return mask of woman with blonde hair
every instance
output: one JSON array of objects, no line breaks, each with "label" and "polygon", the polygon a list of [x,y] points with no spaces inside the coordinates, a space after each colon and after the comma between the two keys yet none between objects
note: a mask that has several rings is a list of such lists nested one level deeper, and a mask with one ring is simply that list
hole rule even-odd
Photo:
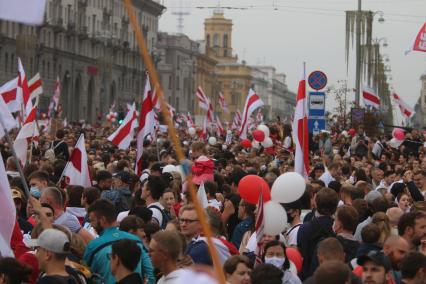
[{"label": "woman with blonde hair", "polygon": [[383,212],[377,212],[372,216],[372,220],[371,223],[376,224],[379,228],[381,233],[380,235],[379,242],[382,246],[383,245],[385,240],[391,235],[391,230],[390,221],[387,215]]}]

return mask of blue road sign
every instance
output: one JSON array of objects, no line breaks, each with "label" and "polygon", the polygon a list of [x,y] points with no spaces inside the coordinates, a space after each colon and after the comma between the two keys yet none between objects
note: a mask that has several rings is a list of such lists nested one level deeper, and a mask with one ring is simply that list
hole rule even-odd
[{"label": "blue road sign", "polygon": [[315,90],[320,90],[324,88],[327,84],[327,76],[321,71],[314,71],[309,75],[308,79],[308,83],[311,88]]},{"label": "blue road sign", "polygon": [[315,135],[319,134],[321,130],[325,130],[326,126],[325,120],[324,118],[320,119],[311,119],[311,117],[308,121],[308,125],[309,133],[311,133]]}]

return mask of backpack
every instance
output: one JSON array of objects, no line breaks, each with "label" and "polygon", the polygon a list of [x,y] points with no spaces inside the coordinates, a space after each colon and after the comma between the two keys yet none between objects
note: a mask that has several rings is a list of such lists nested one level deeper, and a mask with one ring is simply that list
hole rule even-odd
[{"label": "backpack", "polygon": [[168,222],[172,219],[169,213],[168,213],[164,210],[159,207],[160,206],[155,205],[151,205],[147,207],[150,209],[153,208],[159,210],[161,212],[162,216],[162,223],[158,225],[161,227],[159,228],[164,230],[166,227]]},{"label": "backpack", "polygon": [[65,143],[62,141],[60,141],[55,147],[54,145],[54,141],[52,141],[50,145],[50,148],[46,150],[45,154],[44,155],[45,158],[50,159],[48,160],[52,163],[54,162],[56,158],[55,150],[61,143]]}]

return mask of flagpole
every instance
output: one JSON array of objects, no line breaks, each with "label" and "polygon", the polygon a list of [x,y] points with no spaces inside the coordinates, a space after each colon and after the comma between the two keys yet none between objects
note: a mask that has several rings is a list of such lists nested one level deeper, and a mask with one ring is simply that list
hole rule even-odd
[{"label": "flagpole", "polygon": [[[307,106],[306,101],[307,103],[306,85],[306,63],[304,60],[303,65],[303,73],[304,91],[303,110],[304,116],[307,115]],[[305,155],[309,155],[309,153],[303,153],[303,151],[305,148],[305,136],[304,134],[306,130],[305,128],[306,126],[304,121],[304,117],[303,116],[302,131],[303,129],[302,141],[302,145],[303,160],[305,160],[304,157]],[[305,169],[305,164],[304,167]]]},{"label": "flagpole", "polygon": [[207,243],[208,247],[216,274],[219,283],[223,284],[227,283],[224,275],[218,253],[212,239],[213,236],[212,231],[209,225],[205,211],[198,200],[195,187],[193,183],[189,164],[186,160],[175,129],[169,114],[166,101],[159,82],[156,71],[151,58],[149,55],[142,32],[137,20],[133,5],[131,0],[124,0],[124,4],[131,24],[135,33],[136,39],[138,43],[140,53],[151,77],[154,88],[158,93],[158,97],[160,101],[161,109],[168,126],[168,133],[170,138],[174,144],[177,156],[187,176],[189,191],[191,198],[192,199],[204,233],[207,239]]},{"label": "flagpole", "polygon": [[3,129],[7,143],[8,143],[11,150],[12,154],[15,159],[15,164],[17,168],[20,175],[21,180],[23,185],[26,197],[27,197],[28,200],[30,196],[30,192],[21,166],[20,163],[19,159],[18,159],[14,148],[13,143],[9,135],[8,131],[4,125],[3,119],[1,115],[0,116],[0,122],[1,126]]}]

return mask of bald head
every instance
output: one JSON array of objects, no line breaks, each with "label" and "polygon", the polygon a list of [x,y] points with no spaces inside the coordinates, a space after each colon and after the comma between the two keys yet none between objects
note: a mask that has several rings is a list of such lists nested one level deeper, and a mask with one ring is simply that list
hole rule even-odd
[{"label": "bald head", "polygon": [[405,213],[398,207],[391,207],[393,208],[389,208],[386,212],[387,217],[388,216],[391,226],[395,226],[396,227],[398,225],[400,217]]},{"label": "bald head", "polygon": [[385,255],[387,255],[392,265],[393,269],[398,269],[399,265],[406,254],[410,249],[410,244],[404,238],[399,236],[392,235],[386,239],[383,246],[383,251]]}]

